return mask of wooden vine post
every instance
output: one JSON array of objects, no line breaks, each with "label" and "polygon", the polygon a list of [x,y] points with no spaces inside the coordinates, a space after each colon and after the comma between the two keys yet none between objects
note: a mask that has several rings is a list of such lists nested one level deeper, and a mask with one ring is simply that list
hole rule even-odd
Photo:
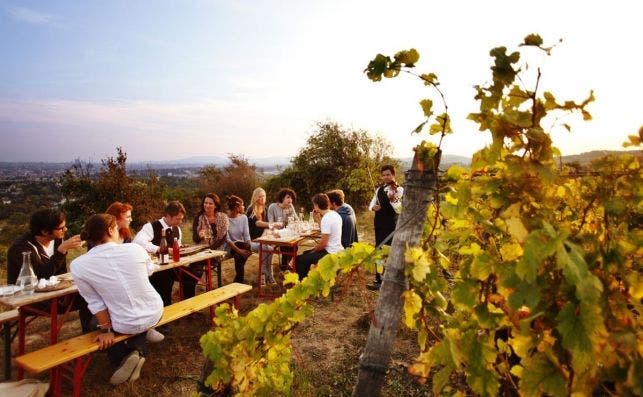
[{"label": "wooden vine post", "polygon": [[405,272],[405,252],[407,247],[418,246],[424,227],[429,203],[432,201],[437,182],[437,171],[440,158],[440,150],[433,157],[423,161],[416,150],[411,169],[406,172],[405,192],[402,201],[402,211],[399,217],[386,264],[385,271],[375,311],[375,320],[371,324],[367,341],[364,351],[360,358],[358,379],[352,395],[368,397],[378,396],[388,368],[392,349],[400,324],[403,303],[402,294],[408,287]]}]

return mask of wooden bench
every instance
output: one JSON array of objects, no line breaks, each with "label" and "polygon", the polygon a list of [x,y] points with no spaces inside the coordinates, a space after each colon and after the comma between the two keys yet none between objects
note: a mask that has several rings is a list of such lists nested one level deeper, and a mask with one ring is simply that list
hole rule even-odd
[{"label": "wooden bench", "polygon": [[[50,378],[52,396],[60,396],[62,392],[62,384],[61,365],[74,360],[73,367],[73,396],[81,396],[80,391],[82,379],[90,361],[90,354],[98,350],[99,346],[94,340],[100,331],[96,331],[78,336],[21,356],[16,358],[17,364],[31,373],[39,373],[52,369],[51,380]],[[240,295],[252,289],[251,285],[233,283],[198,295],[192,298],[180,301],[165,307],[161,318],[155,327],[163,325],[229,299],[234,299],[234,305],[238,308]],[[114,343],[121,342],[133,335],[116,335]]]},{"label": "wooden bench", "polygon": [[10,380],[11,376],[11,343],[12,339],[11,334],[11,328],[14,323],[18,321],[19,317],[19,313],[17,309],[7,311],[0,313],[0,325],[2,325],[3,330],[4,352],[3,359],[4,371],[4,380]]}]

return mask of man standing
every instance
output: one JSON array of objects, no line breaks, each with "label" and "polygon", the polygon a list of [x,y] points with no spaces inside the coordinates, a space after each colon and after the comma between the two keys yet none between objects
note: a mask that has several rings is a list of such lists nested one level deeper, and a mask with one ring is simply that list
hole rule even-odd
[{"label": "man standing", "polygon": [[[375,211],[374,223],[376,246],[381,244],[390,245],[392,238],[384,243],[387,237],[395,230],[397,221],[398,215],[401,210],[401,201],[403,194],[403,188],[396,183],[395,178],[395,171],[393,165],[383,165],[380,170],[380,174],[383,185],[377,189],[369,205],[369,210]],[[369,289],[378,290],[382,282],[381,274],[376,269],[375,279],[374,283],[368,286]]]},{"label": "man standing", "polygon": [[[15,285],[21,269],[23,259],[22,252],[31,252],[31,263],[35,274],[38,279],[43,278],[47,279],[53,275],[59,275],[67,272],[66,256],[69,250],[79,248],[82,244],[80,236],[76,235],[64,240],[66,228],[65,214],[55,209],[41,209],[36,211],[30,216],[29,231],[15,240],[9,248],[7,256],[7,282]],[[87,308],[87,304],[81,297],[77,297],[71,309],[78,310],[83,332],[89,332],[89,322],[92,316]],[[58,309],[65,312],[67,305],[62,301]],[[48,310],[43,303],[40,308],[44,310]]]},{"label": "man standing", "polygon": [[342,228],[341,243],[344,248],[350,247],[353,243],[358,241],[358,237],[356,227],[356,216],[352,207],[343,201],[345,197],[342,190],[337,189],[326,193],[330,201],[330,208],[339,214],[342,220]]},{"label": "man standing", "polygon": [[321,238],[313,249],[305,252],[296,257],[296,269],[300,280],[306,277],[310,271],[310,267],[326,255],[330,253],[337,253],[343,249],[341,242],[342,224],[342,220],[339,214],[334,211],[330,210],[330,201],[326,194],[321,193],[316,195],[312,198],[313,206],[313,210],[321,216],[320,226],[321,232]]},{"label": "man standing", "polygon": [[[179,201],[170,201],[165,208],[163,217],[153,222],[146,223],[134,238],[133,242],[139,244],[149,253],[155,254],[159,252],[159,247],[163,230],[169,247],[172,247],[173,237],[177,239],[180,246],[182,234],[180,227],[186,213],[184,206]],[[160,271],[153,274],[150,278],[151,283],[162,298],[165,307],[171,304],[172,289],[174,281],[173,273],[168,271]]]}]

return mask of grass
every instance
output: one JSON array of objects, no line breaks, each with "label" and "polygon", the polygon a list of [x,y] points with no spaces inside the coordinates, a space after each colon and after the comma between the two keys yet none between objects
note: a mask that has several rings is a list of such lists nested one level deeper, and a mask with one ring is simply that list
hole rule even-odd
[{"label": "grass", "polygon": [[[357,377],[359,357],[367,340],[370,317],[369,312],[376,303],[377,293],[367,290],[365,286],[372,281],[372,275],[361,272],[343,294],[336,295],[334,300],[327,298],[318,298],[311,300],[316,312],[293,330],[293,357],[291,365],[294,375],[292,396],[350,396]],[[83,395],[112,397],[129,396],[191,396],[196,390],[196,381],[199,377],[203,362],[198,339],[208,330],[207,311],[199,315],[194,315],[171,323],[171,331],[163,342],[148,346],[147,359],[138,382],[112,386],[108,382],[112,369],[103,353],[94,354],[83,382]],[[406,369],[418,352],[415,333],[401,327],[392,354],[392,363],[382,392],[383,396],[421,396],[430,394],[430,387],[417,384],[407,373]],[[29,326],[27,347],[28,351],[44,346],[49,327],[46,319],[39,319]],[[372,242],[372,213],[360,214],[358,221],[360,240]],[[81,333],[76,313],[72,313],[62,330],[61,340]],[[241,312],[246,313],[261,303],[252,290],[241,297]],[[257,255],[252,255],[246,265],[246,282],[255,284],[258,265]],[[223,267],[224,284],[231,282],[234,277],[233,261],[225,261]],[[36,377],[46,381],[48,374],[42,374]],[[18,346],[15,341],[12,346],[14,355]]]}]

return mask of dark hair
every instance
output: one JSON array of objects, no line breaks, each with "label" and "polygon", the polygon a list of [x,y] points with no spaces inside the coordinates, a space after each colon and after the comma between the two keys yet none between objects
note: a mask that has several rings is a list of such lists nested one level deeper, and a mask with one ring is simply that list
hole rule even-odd
[{"label": "dark hair", "polygon": [[244,204],[243,200],[239,197],[234,195],[229,195],[231,196],[227,196],[226,201],[227,207],[229,211],[232,211],[236,209]]},{"label": "dark hair", "polygon": [[186,214],[186,211],[183,205],[178,201],[170,201],[166,206],[164,211],[165,215],[174,216],[178,215],[179,213]]},{"label": "dark hair", "polygon": [[[118,220],[122,215],[128,211],[133,211],[133,206],[128,203],[124,203],[117,201],[109,205],[105,212],[107,214],[113,215]],[[126,228],[120,228],[119,231],[120,236],[124,239],[131,238],[133,234],[132,230],[128,227]]]},{"label": "dark hair", "polygon": [[330,202],[329,198],[326,194],[322,193],[319,193],[312,197],[312,202],[317,205],[318,208],[322,210],[326,210],[329,208]]},{"label": "dark hair", "polygon": [[219,197],[219,196],[214,193],[207,193],[202,199],[200,208],[199,213],[200,214],[204,213],[204,205],[206,198],[209,198],[213,200],[215,205],[215,212],[220,211],[221,207],[221,201]]},{"label": "dark hair", "polygon": [[380,173],[385,172],[383,171],[389,170],[393,176],[394,174],[395,176],[395,171],[394,166],[386,164],[388,165],[383,165],[380,169]]},{"label": "dark hair", "polygon": [[56,209],[40,209],[31,214],[29,226],[30,233],[35,236],[40,235],[43,231],[51,233],[63,222],[65,221],[65,214]]},{"label": "dark hair", "polygon": [[109,229],[116,225],[116,219],[113,215],[104,213],[102,214],[96,214],[91,216],[86,222],[80,234],[80,239],[88,241],[88,246],[95,246],[103,243],[109,234]]},{"label": "dark hair", "polygon": [[282,203],[286,196],[290,195],[294,203],[295,200],[296,202],[296,195],[294,191],[292,189],[288,188],[283,188],[278,191],[277,196],[277,202]]},{"label": "dark hair", "polygon": [[335,205],[340,206],[344,203],[344,196],[342,191],[340,190],[333,190],[326,193],[326,194],[331,203]]}]

